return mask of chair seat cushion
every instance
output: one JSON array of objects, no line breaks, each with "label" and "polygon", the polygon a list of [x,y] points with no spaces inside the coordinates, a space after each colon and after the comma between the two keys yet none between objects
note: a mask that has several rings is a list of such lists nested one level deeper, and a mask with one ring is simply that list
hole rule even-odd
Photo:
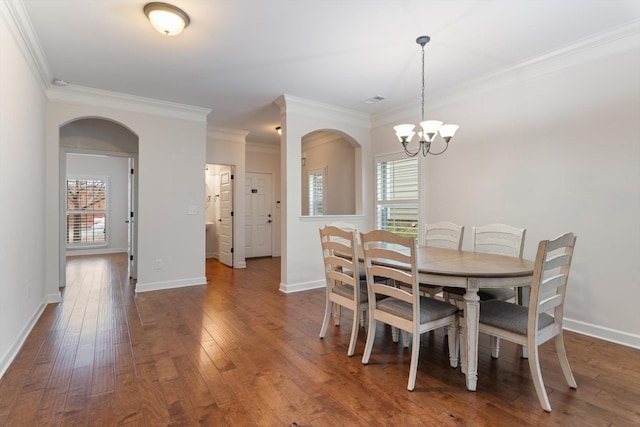
[{"label": "chair seat cushion", "polygon": [[[494,300],[481,302],[479,320],[480,323],[506,330],[519,334],[526,335],[528,326],[528,307],[502,301]],[[540,313],[538,320],[538,330],[542,329],[554,323],[554,318],[550,315],[546,313]]]},{"label": "chair seat cushion", "polygon": [[[455,306],[449,303],[426,297],[420,297],[420,323],[422,324],[437,320],[457,313],[460,310]],[[395,298],[386,298],[376,303],[377,309],[412,321],[413,316],[412,305],[404,301],[399,300]]]},{"label": "chair seat cushion", "polygon": [[[334,293],[353,300],[354,292],[353,286],[346,284],[338,284],[332,288],[332,292]],[[364,283],[360,287],[360,298],[359,302],[364,303],[368,301],[367,293],[367,289]]]},{"label": "chair seat cushion", "polygon": [[[504,301],[509,300],[515,297],[516,293],[515,289],[509,288],[483,288],[478,291],[478,295],[481,301],[495,300]],[[466,289],[462,288],[452,287],[445,287],[444,292],[458,295],[462,296],[466,293]]]}]

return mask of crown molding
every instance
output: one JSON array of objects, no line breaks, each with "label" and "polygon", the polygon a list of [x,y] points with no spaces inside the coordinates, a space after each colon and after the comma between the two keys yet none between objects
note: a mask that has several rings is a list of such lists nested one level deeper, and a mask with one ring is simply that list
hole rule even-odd
[{"label": "crown molding", "polygon": [[209,126],[207,129],[207,139],[221,140],[238,143],[246,144],[246,136],[251,132],[242,130],[223,128]]},{"label": "crown molding", "polygon": [[51,86],[46,92],[48,99],[52,102],[76,104],[77,105],[97,106],[164,117],[193,121],[205,124],[211,109],[204,108],[137,96],[70,84],[64,87]]},{"label": "crown molding", "polygon": [[246,143],[246,151],[249,152],[261,153],[272,154],[279,154],[281,150],[281,146],[280,145],[260,143],[250,142]]},{"label": "crown molding", "polygon": [[49,87],[52,80],[52,74],[49,66],[34,29],[29,18],[23,3],[21,0],[5,0],[0,2],[0,15],[5,22],[31,70],[43,91]]},{"label": "crown molding", "polygon": [[335,106],[290,95],[284,94],[274,100],[274,104],[280,107],[281,116],[288,114],[293,114],[311,118],[318,120],[320,113],[324,119],[346,125],[350,127],[355,126],[369,129],[371,126],[371,115],[368,113],[364,113]]},{"label": "crown molding", "polygon": [[[629,23],[581,40],[499,71],[461,84],[449,90],[432,95],[429,99],[428,104],[429,109],[436,110],[452,104],[463,102],[468,99],[508,86],[532,80],[601,58],[612,56],[640,47],[640,18]],[[420,106],[419,100],[411,103],[373,115],[373,129],[397,123],[415,115]]]}]

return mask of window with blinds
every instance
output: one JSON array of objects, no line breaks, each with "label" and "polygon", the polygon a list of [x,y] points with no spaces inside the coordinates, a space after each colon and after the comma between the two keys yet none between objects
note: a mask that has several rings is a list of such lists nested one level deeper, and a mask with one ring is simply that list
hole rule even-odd
[{"label": "window with blinds", "polygon": [[66,185],[67,189],[66,215],[67,225],[66,241],[68,246],[103,245],[107,243],[106,233],[107,215],[107,178],[77,179],[69,178]]},{"label": "window with blinds", "polygon": [[315,170],[309,171],[309,215],[314,216],[323,215],[325,210],[324,207],[324,200],[325,174],[324,168]]},{"label": "window with blinds", "polygon": [[391,231],[400,234],[414,237],[418,236],[418,176],[419,171],[417,158],[403,158],[392,160],[378,160],[376,169],[377,195],[376,201],[377,209],[376,216],[377,228]]}]

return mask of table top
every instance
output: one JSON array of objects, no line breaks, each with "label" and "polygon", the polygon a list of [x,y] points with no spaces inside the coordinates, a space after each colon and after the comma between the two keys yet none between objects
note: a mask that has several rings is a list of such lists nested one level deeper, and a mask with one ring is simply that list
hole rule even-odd
[{"label": "table top", "polygon": [[495,278],[504,277],[515,277],[532,276],[534,267],[534,262],[524,259],[501,255],[443,248],[419,246],[416,253],[419,272],[423,274],[432,274],[461,277]]}]

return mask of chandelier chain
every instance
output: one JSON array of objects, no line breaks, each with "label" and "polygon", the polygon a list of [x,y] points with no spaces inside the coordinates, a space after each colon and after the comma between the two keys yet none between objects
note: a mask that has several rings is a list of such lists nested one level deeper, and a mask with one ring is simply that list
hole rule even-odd
[{"label": "chandelier chain", "polygon": [[422,121],[424,121],[425,113],[424,115],[425,105],[425,64],[424,59],[425,55],[424,44],[422,46],[422,80],[421,95],[422,93],[421,102],[421,113],[422,113],[421,117]]}]

